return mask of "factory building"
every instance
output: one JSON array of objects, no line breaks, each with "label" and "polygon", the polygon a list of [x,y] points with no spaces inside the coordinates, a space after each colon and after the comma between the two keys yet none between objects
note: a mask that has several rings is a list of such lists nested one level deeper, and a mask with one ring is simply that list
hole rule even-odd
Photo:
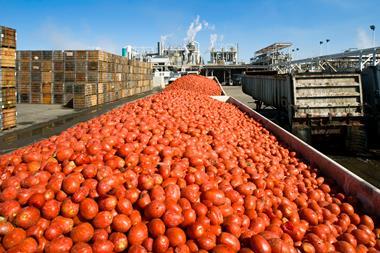
[{"label": "factory building", "polygon": [[214,49],[216,48],[212,48],[210,52],[210,64],[237,64],[238,54],[238,52],[237,47],[231,47],[228,49],[222,48],[219,50]]}]

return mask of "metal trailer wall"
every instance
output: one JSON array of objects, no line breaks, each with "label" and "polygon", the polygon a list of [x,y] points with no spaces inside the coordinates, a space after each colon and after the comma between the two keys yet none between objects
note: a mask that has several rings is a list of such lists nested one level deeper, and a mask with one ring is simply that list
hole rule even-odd
[{"label": "metal trailer wall", "polygon": [[359,74],[299,74],[291,75],[287,74],[283,75],[264,75],[259,73],[256,75],[244,75],[242,79],[242,91],[268,106],[273,106],[288,113],[289,123],[298,120],[318,118],[332,118],[359,117],[363,117],[363,103],[361,81]]},{"label": "metal trailer wall", "polygon": [[291,76],[286,74],[284,75],[243,75],[242,80],[242,88],[243,92],[262,102],[266,105],[275,107],[278,109],[283,109],[287,111],[291,111],[291,108],[287,106],[292,104],[293,99],[291,77]]},{"label": "metal trailer wall", "polygon": [[380,66],[378,65],[376,66],[370,66],[366,68],[362,71],[363,91],[363,95],[365,103],[366,103],[366,107],[372,111],[376,111],[380,114]]},{"label": "metal trailer wall", "polygon": [[294,118],[317,117],[334,117],[338,118],[353,117],[364,117],[362,90],[362,87],[360,74],[338,74],[299,74],[293,75],[293,104],[295,105]]},{"label": "metal trailer wall", "polygon": [[375,66],[370,66],[364,69],[361,74],[363,83],[363,95],[365,103],[365,109],[367,124],[367,128],[369,136],[369,141],[371,145],[377,146],[379,145],[378,140],[380,137],[380,66],[379,65]]}]

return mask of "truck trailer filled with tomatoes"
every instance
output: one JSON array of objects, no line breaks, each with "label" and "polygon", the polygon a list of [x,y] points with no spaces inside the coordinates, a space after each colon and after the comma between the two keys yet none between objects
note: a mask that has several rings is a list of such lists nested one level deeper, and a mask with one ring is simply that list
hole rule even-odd
[{"label": "truck trailer filled with tomatoes", "polygon": [[216,81],[205,77],[190,75],[176,80],[162,92],[124,105],[98,117],[78,124],[62,133],[0,157],[0,252],[243,252],[277,253],[316,252],[378,252],[380,248],[380,228],[377,221],[380,193],[378,189],[365,182],[303,142],[231,97],[225,96]]}]

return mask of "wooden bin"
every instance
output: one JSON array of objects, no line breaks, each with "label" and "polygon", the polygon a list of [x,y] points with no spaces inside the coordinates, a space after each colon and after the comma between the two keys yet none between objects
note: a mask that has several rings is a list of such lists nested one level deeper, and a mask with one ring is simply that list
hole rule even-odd
[{"label": "wooden bin", "polygon": [[31,86],[31,92],[34,93],[42,93],[42,84],[40,83],[32,83]]},{"label": "wooden bin", "polygon": [[2,26],[0,26],[0,45],[1,47],[5,47],[16,48],[16,30],[14,29]]},{"label": "wooden bin", "polygon": [[45,72],[51,72],[53,68],[53,62],[51,61],[42,61],[41,66],[41,70]]},{"label": "wooden bin", "polygon": [[52,104],[52,94],[50,93],[43,93],[42,96],[42,103],[45,104]]},{"label": "wooden bin", "polygon": [[47,83],[42,83],[42,93],[52,93],[52,83],[50,82],[45,82]]},{"label": "wooden bin", "polygon": [[16,107],[14,107],[12,108],[2,109],[2,125],[4,130],[7,129],[11,128],[16,126],[16,120],[17,122],[16,115]]},{"label": "wooden bin", "polygon": [[63,104],[64,102],[64,95],[62,94],[53,94],[53,103],[56,104]]},{"label": "wooden bin", "polygon": [[34,104],[41,104],[42,102],[42,93],[38,92],[40,93],[31,93],[31,103]]},{"label": "wooden bin", "polygon": [[64,84],[61,82],[54,82],[53,85],[53,93],[57,94],[61,94],[64,93]]},{"label": "wooden bin", "polygon": [[19,83],[17,88],[19,93],[30,93],[31,88],[32,87],[28,84]]},{"label": "wooden bin", "polygon": [[15,49],[11,48],[1,48],[0,51],[0,67],[6,67],[15,68],[16,66],[16,53]]},{"label": "wooden bin", "polygon": [[30,103],[31,101],[29,93],[19,93],[18,95],[19,97],[19,101],[17,102],[22,103]]},{"label": "wooden bin", "polygon": [[96,83],[76,83],[74,86],[74,94],[79,95],[85,96],[88,95],[92,95],[97,93],[97,87]]},{"label": "wooden bin", "polygon": [[30,85],[31,79],[31,74],[30,72],[26,72],[18,71],[17,74],[17,80],[18,84],[26,84]]},{"label": "wooden bin", "polygon": [[50,72],[41,72],[42,80],[43,83],[47,83],[52,82],[53,79],[52,72],[48,71]]},{"label": "wooden bin", "polygon": [[2,107],[5,108],[15,107],[16,105],[17,99],[17,95],[16,88],[12,88],[14,87],[10,88],[1,88],[2,96]]},{"label": "wooden bin", "polygon": [[92,95],[82,96],[75,94],[74,93],[73,108],[76,109],[81,109],[90,107],[98,105],[97,104],[97,95]]},{"label": "wooden bin", "polygon": [[53,77],[54,82],[64,82],[64,72],[53,72],[54,78]]},{"label": "wooden bin", "polygon": [[5,87],[16,87],[16,74],[15,69],[11,68],[0,68],[0,88]]},{"label": "wooden bin", "polygon": [[64,70],[64,62],[62,61],[53,61],[53,70],[56,72],[63,72]]},{"label": "wooden bin", "polygon": [[105,98],[103,93],[98,93],[97,96],[97,104],[100,105],[105,103]]}]

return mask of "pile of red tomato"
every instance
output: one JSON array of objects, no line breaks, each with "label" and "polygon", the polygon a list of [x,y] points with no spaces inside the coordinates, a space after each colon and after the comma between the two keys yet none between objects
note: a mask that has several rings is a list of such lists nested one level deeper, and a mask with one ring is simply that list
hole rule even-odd
[{"label": "pile of red tomato", "polygon": [[0,157],[0,252],[105,252],[213,252],[270,253],[376,252],[380,250],[380,229],[376,227],[372,218],[359,212],[354,199],[341,193],[334,183],[318,175],[317,171],[299,160],[296,155],[279,144],[275,137],[259,124],[231,105],[214,100],[209,95],[220,95],[221,91],[215,81],[199,76],[187,76],[177,80],[161,93],[125,105],[101,116],[75,126],[58,135]]}]

